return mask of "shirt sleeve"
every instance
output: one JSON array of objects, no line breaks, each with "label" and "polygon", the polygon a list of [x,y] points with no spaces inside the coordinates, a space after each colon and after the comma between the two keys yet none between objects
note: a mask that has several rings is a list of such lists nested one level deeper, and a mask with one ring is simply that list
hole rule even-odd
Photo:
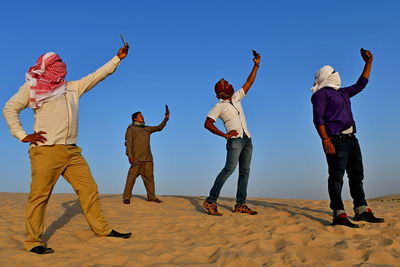
[{"label": "shirt sleeve", "polygon": [[220,105],[218,105],[218,102],[209,112],[207,116],[209,118],[214,119],[212,120],[217,121],[220,115],[221,111]]},{"label": "shirt sleeve", "polygon": [[72,81],[68,82],[68,85],[72,88],[78,91],[78,95],[80,96],[88,91],[114,72],[121,61],[119,57],[118,56],[114,56],[111,60],[101,67],[94,72],[86,76],[81,79],[76,81]]},{"label": "shirt sleeve", "polygon": [[245,96],[246,95],[243,89],[244,88],[241,88],[235,92],[232,97],[232,99],[234,99],[236,101],[241,101]]},{"label": "shirt sleeve", "polygon": [[369,80],[362,76],[360,76],[356,83],[357,84],[352,85],[348,87],[344,87],[340,89],[345,91],[350,95],[348,96],[352,97],[362,91],[366,86]]},{"label": "shirt sleeve", "polygon": [[327,101],[325,93],[322,91],[318,91],[312,95],[311,101],[313,105],[313,120],[315,127],[317,127],[321,125],[325,125],[325,123],[324,119],[323,119],[326,107]]},{"label": "shirt sleeve", "polygon": [[165,119],[157,126],[152,126],[148,127],[150,133],[157,132],[155,131],[160,131],[166,126],[167,120]]},{"label": "shirt sleeve", "polygon": [[27,135],[21,124],[19,116],[20,112],[24,109],[28,107],[29,103],[29,96],[30,92],[29,91],[30,87],[28,83],[21,86],[18,92],[12,97],[8,100],[3,109],[3,114],[6,121],[10,130],[11,134],[20,140],[24,139]]}]

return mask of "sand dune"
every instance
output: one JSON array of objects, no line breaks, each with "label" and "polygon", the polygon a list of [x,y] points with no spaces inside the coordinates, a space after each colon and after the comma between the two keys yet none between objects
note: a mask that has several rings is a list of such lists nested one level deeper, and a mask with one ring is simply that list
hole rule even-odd
[{"label": "sand dune", "polygon": [[[56,252],[48,255],[37,255],[23,250],[24,231],[24,210],[27,194],[0,193],[0,266],[176,266],[341,266],[358,266],[363,267],[382,266],[400,266],[400,214],[399,195],[374,200],[369,203],[378,216],[384,217],[387,222],[380,224],[360,223],[361,229],[352,229],[341,226],[330,227],[331,215],[327,201],[278,199],[249,199],[248,204],[260,213],[255,216],[231,213],[234,199],[222,198],[219,202],[223,217],[215,217],[205,214],[201,206],[204,197],[182,196],[163,196],[164,203],[159,204],[146,202],[143,196],[134,196],[131,205],[122,205],[120,195],[102,195],[101,200],[106,218],[115,229],[122,231],[133,231],[134,237],[127,240],[94,236],[90,230],[82,213],[76,196],[71,194],[54,194],[49,202],[44,237]],[[350,214],[351,201],[344,202]]]}]

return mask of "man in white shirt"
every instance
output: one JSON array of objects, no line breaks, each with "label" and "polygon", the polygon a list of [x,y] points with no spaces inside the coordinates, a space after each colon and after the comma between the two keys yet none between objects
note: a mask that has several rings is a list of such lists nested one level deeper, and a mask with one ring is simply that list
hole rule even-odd
[{"label": "man in white shirt", "polygon": [[[72,186],[79,198],[83,212],[92,231],[98,236],[129,238],[132,233],[120,233],[112,229],[104,219],[98,195],[97,185],[91,174],[88,164],[81,154],[81,149],[77,146],[78,112],[79,97],[115,71],[121,60],[127,56],[129,47],[126,43],[111,60],[96,71],[79,80],[68,82],[64,80],[66,73],[66,65],[57,54],[50,52],[39,57],[35,65],[30,68],[26,75],[27,82],[22,85],[19,90],[5,105],[3,113],[12,134],[22,142],[30,144],[29,153],[32,172],[32,180],[26,210],[25,219],[27,238],[24,245],[28,251],[38,254],[46,254],[54,252],[42,239],[44,227],[44,218],[48,201],[59,176],[62,175]],[[27,134],[20,123],[19,112],[30,106],[34,112],[34,133]]]},{"label": "man in white shirt", "polygon": [[[252,149],[251,135],[247,127],[245,116],[241,105],[241,101],[247,93],[254,81],[260,64],[260,55],[256,53],[253,59],[254,65],[248,78],[242,88],[235,92],[231,84],[227,81],[222,79],[216,83],[215,87],[216,97],[221,100],[211,109],[206,118],[204,126],[211,132],[227,139],[227,157],[225,166],[216,178],[208,198],[204,201],[203,206],[208,212],[211,215],[221,216],[222,215],[217,209],[217,200],[223,185],[234,171],[239,161],[239,172],[238,185],[236,199],[236,203],[233,212],[245,213],[253,215],[257,215],[257,212],[249,208],[246,204],[248,178],[249,178]],[[226,129],[226,133],[219,130],[214,124],[219,117],[222,120]]]}]

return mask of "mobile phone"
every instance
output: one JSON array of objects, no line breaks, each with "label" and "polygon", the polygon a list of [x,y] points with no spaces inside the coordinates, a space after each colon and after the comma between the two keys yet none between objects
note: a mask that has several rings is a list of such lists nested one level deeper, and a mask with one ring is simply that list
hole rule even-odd
[{"label": "mobile phone", "polygon": [[363,57],[369,58],[371,57],[367,54],[365,49],[363,48],[361,48],[360,51]]},{"label": "mobile phone", "polygon": [[261,56],[255,51],[257,50],[252,50],[253,56],[255,58],[257,58]]},{"label": "mobile phone", "polygon": [[166,114],[169,114],[170,112],[167,104],[166,106],[165,104]]},{"label": "mobile phone", "polygon": [[123,37],[123,36],[124,35],[120,34],[121,39],[125,47],[126,45],[127,47],[127,43]]}]

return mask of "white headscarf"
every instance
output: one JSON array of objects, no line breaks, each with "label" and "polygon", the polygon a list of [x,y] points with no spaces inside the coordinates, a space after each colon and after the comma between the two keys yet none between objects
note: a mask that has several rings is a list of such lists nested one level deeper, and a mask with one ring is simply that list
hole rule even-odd
[{"label": "white headscarf", "polygon": [[336,90],[338,90],[339,89],[341,85],[341,81],[339,73],[334,71],[333,67],[329,66],[330,65],[325,65],[315,73],[315,80],[312,88],[311,89],[313,93],[317,92],[320,89],[324,87],[330,87]]}]

